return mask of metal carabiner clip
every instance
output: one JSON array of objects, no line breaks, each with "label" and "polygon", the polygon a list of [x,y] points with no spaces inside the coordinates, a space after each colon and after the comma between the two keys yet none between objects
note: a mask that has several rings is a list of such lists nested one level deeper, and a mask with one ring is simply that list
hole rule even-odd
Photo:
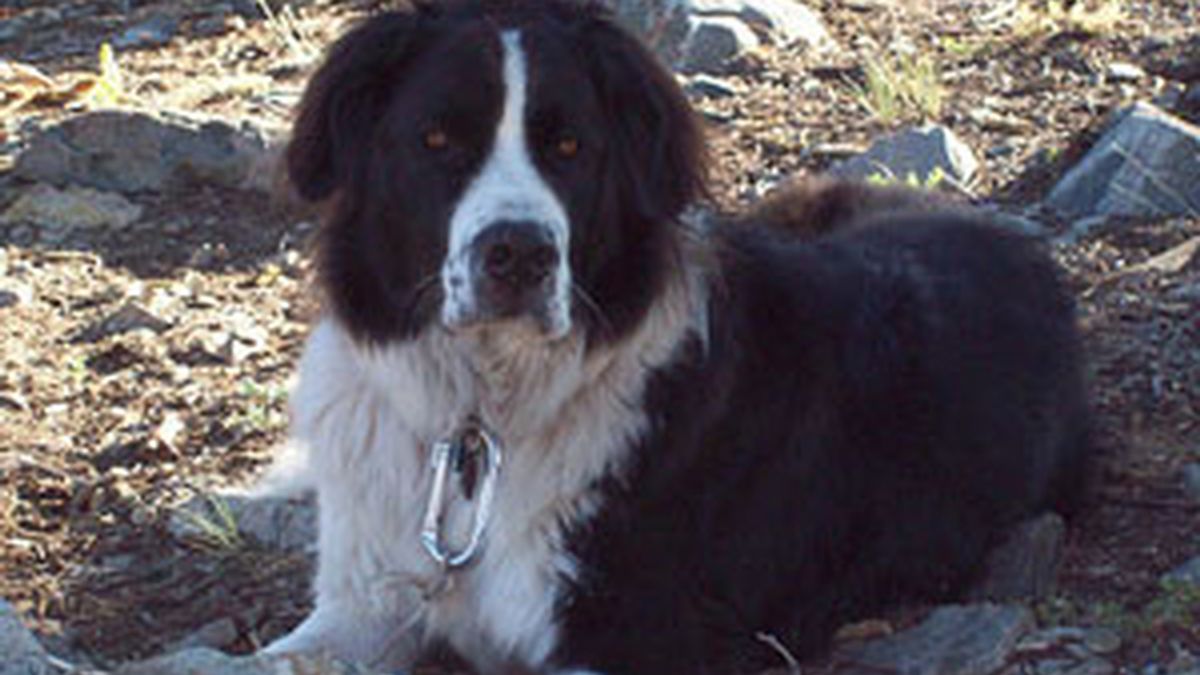
[{"label": "metal carabiner clip", "polygon": [[[422,544],[429,555],[444,568],[457,568],[467,565],[476,555],[491,516],[496,483],[502,463],[502,449],[495,437],[477,419],[470,419],[461,430],[449,439],[439,441],[432,446],[431,467],[433,478],[420,534]],[[465,461],[479,461],[474,456],[464,457],[463,452],[476,452],[481,449],[484,466],[480,476],[474,512],[469,539],[461,550],[455,551],[447,548],[442,539],[443,511],[445,507],[446,487],[451,471],[461,472]]]}]

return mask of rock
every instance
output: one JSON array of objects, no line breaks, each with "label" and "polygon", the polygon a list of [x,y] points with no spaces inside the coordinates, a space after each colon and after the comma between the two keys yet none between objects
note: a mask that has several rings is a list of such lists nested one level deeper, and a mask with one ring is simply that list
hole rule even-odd
[{"label": "rock", "polygon": [[1145,70],[1134,64],[1126,62],[1112,62],[1107,65],[1105,69],[1105,75],[1108,80],[1114,82],[1136,82],[1142,80],[1147,74]]},{"label": "rock", "polygon": [[1087,631],[1084,635],[1082,641],[1084,646],[1091,653],[1097,655],[1105,655],[1113,653],[1120,649],[1122,645],[1122,640],[1120,636],[1116,631],[1106,628],[1094,628]]},{"label": "rock", "polygon": [[834,43],[818,14],[796,0],[690,0],[694,14],[701,17],[723,17],[738,18],[761,33],[763,38],[769,41],[784,44],[802,43],[814,48],[824,50],[830,49]]},{"label": "rock", "polygon": [[118,194],[102,192],[89,188],[71,187],[61,190],[47,184],[38,184],[22,193],[16,200],[0,217],[0,224],[30,223],[56,234],[61,239],[62,232],[77,228],[104,228],[123,229],[141,218],[142,208]]},{"label": "rock", "polygon": [[[652,47],[667,64],[688,72],[717,72],[728,63],[728,57],[704,69],[695,66],[701,55],[728,53],[731,39],[746,49],[757,46],[759,40],[780,44],[803,43],[815,48],[825,50],[836,46],[817,14],[796,0],[604,0],[618,20]],[[752,41],[747,33],[756,35]]]},{"label": "rock", "polygon": [[209,121],[173,113],[148,114],[139,112],[101,111],[73,117],[36,135],[16,161],[15,172],[20,177],[61,185],[72,183],[117,192],[161,191],[179,181],[200,180],[230,187],[239,187],[248,178],[255,161],[265,153],[267,145],[264,132],[246,123],[240,130],[220,121]]},{"label": "rock", "polygon": [[263,15],[255,0],[232,0],[232,10],[238,15],[245,19],[254,20],[263,18]]},{"label": "rock", "polygon": [[1113,675],[1116,671],[1115,667],[1110,663],[1102,659],[1094,658],[1089,658],[1082,661],[1063,672],[1063,675]]},{"label": "rock", "polygon": [[860,12],[869,12],[892,7],[894,4],[894,0],[843,0],[845,6],[849,9]]},{"label": "rock", "polygon": [[727,98],[737,95],[738,90],[731,82],[704,74],[699,74],[689,79],[683,88],[689,95],[710,98]]},{"label": "rock", "polygon": [[835,660],[850,667],[837,671],[849,675],[865,675],[869,673],[894,673],[898,675],[978,675],[998,671],[1013,652],[1019,638],[1034,625],[1032,614],[1024,607],[987,604],[940,607],[920,624],[908,630],[880,639],[841,648],[835,653]]},{"label": "rock", "polygon": [[1189,653],[1185,651],[1179,651],[1167,668],[1168,675],[1200,675],[1200,655]]},{"label": "rock", "polygon": [[25,11],[18,13],[10,18],[0,20],[0,42],[6,42],[26,33],[44,28],[60,22],[63,18],[63,14],[59,9],[51,7],[33,7]]},{"label": "rock", "polygon": [[217,15],[215,16],[204,17],[195,21],[192,26],[192,33],[198,37],[211,37],[225,34],[234,28],[232,17],[227,15]]},{"label": "rock", "polygon": [[28,629],[24,625],[12,607],[0,599],[0,656],[0,675],[50,675],[58,672],[52,665],[50,657]]},{"label": "rock", "polygon": [[188,649],[203,648],[219,649],[231,645],[240,637],[240,633],[234,620],[228,616],[206,624],[176,643],[166,651],[171,652],[176,652]]},{"label": "rock", "polygon": [[815,158],[827,161],[843,161],[854,157],[866,151],[866,148],[857,144],[841,142],[825,142],[818,143],[806,149],[807,154]]},{"label": "rock", "polygon": [[679,67],[684,73],[717,73],[726,71],[736,58],[759,46],[759,40],[755,33],[739,19],[730,17],[706,17],[693,20],[689,36],[684,45],[682,58]]},{"label": "rock", "polygon": [[0,309],[3,309],[19,305],[27,305],[31,303],[33,299],[33,290],[27,285],[14,281],[2,281],[0,287]]},{"label": "rock", "polygon": [[689,20],[691,13],[689,0],[602,0],[608,6],[620,23],[639,37],[657,53],[665,64],[677,65],[682,55],[684,44],[688,39],[691,25]]},{"label": "rock", "polygon": [[312,497],[292,498],[230,494],[222,495],[199,496],[180,506],[170,519],[170,529],[173,535],[181,539],[208,537],[200,521],[219,522],[226,517],[217,511],[226,511],[236,525],[237,532],[252,539],[262,546],[283,551],[308,551],[315,545],[317,533],[317,517],[315,501]]},{"label": "rock", "polygon": [[72,340],[76,342],[96,342],[111,336],[138,330],[146,330],[157,333],[161,333],[171,327],[170,322],[163,320],[135,303],[130,302],[124,305],[102,319],[83,328]]},{"label": "rock", "polygon": [[151,47],[164,45],[173,37],[178,27],[179,22],[176,17],[163,13],[158,13],[136,25],[131,27],[113,40],[113,45],[119,48],[144,47]]},{"label": "rock", "polygon": [[1063,626],[1055,626],[1048,628],[1031,632],[1019,640],[1014,650],[1018,653],[1032,653],[1045,652],[1067,643],[1083,641],[1085,630],[1077,627]]},{"label": "rock", "polygon": [[979,163],[972,150],[949,129],[937,124],[898,132],[875,141],[865,153],[834,165],[828,172],[838,177],[863,179],[881,174],[885,179],[903,182],[912,174],[923,186],[939,171],[945,178],[960,186],[968,185],[976,175]]},{"label": "rock", "polygon": [[1187,562],[1164,575],[1161,580],[1165,583],[1182,583],[1196,586],[1200,586],[1200,557],[1195,557]]},{"label": "rock", "polygon": [[1062,554],[1065,531],[1065,524],[1061,517],[1051,512],[1017,525],[1003,543],[989,554],[985,567],[984,579],[970,595],[971,599],[986,599],[996,601],[1011,601],[1044,598],[1053,591]]},{"label": "rock", "polygon": [[293,655],[279,656],[258,655],[241,657],[230,656],[211,649],[195,648],[120,667],[112,675],[342,675],[367,675],[370,671],[363,667],[343,663],[326,656]]},{"label": "rock", "polygon": [[[1200,462],[1194,462],[1185,465],[1182,471],[1182,483],[1185,494],[1192,500],[1200,503]],[[1198,292],[1195,297],[1200,300],[1200,292]],[[1200,291],[1200,287],[1195,290]]]},{"label": "rock", "polygon": [[1046,199],[1047,206],[1075,220],[1093,216],[1117,216],[1162,217],[1200,213],[1200,128],[1172,116],[1149,104],[1137,103],[1118,112],[1109,124],[1106,132],[1083,158],[1057,184]]}]

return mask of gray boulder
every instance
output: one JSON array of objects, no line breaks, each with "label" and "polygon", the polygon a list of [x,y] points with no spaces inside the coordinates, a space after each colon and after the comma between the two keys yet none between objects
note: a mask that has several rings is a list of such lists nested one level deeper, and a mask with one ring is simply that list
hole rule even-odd
[{"label": "gray boulder", "polygon": [[818,14],[796,0],[691,0],[693,14],[700,17],[720,16],[737,18],[761,33],[764,38],[773,43],[784,44],[801,43],[816,49],[830,49],[834,43]]},{"label": "gray boulder", "polygon": [[114,671],[114,675],[366,675],[372,671],[364,667],[340,662],[324,656],[304,656],[298,655],[276,656],[256,656],[234,657],[208,648],[194,648],[140,662],[125,665]]},{"label": "gray boulder", "polygon": [[732,59],[762,44],[805,44],[814,49],[827,50],[837,46],[817,14],[796,0],[604,0],[620,21],[653,48],[668,65],[689,72],[720,72],[728,68]]},{"label": "gray boulder", "polygon": [[0,599],[0,675],[50,675],[58,672],[52,665],[49,656],[33,635],[24,625],[12,607]]},{"label": "gray boulder", "polygon": [[1046,199],[1046,205],[1073,219],[1103,216],[1163,217],[1200,214],[1200,128],[1166,113],[1151,104],[1137,103],[1115,114],[1105,133],[1086,155],[1057,184]]},{"label": "gray boulder", "polygon": [[690,34],[684,46],[684,51],[679,67],[684,73],[713,73],[725,71],[736,58],[760,45],[759,41],[755,33],[740,20],[732,17],[704,17],[693,20]]},{"label": "gray boulder", "polygon": [[113,43],[116,47],[124,49],[138,47],[151,47],[160,46],[168,43],[175,34],[179,25],[179,19],[172,14],[162,13],[156,13],[145,20],[127,29],[114,39]]},{"label": "gray boulder", "polygon": [[956,186],[967,186],[978,172],[979,162],[972,150],[948,128],[940,125],[928,126],[904,130],[875,141],[865,153],[837,163],[828,172],[838,177],[862,180],[874,176],[903,183],[911,176],[922,185],[929,185],[932,177],[939,174]]},{"label": "gray boulder", "polygon": [[1001,545],[991,552],[986,563],[983,581],[971,593],[972,599],[984,599],[996,601],[1011,601],[1035,599],[1046,597],[1053,591],[1062,556],[1065,533],[1065,523],[1058,514],[1048,513],[1021,523],[1015,528]]},{"label": "gray boulder", "polygon": [[690,0],[604,0],[604,4],[608,6],[623,25],[637,35],[656,52],[665,63],[675,66],[680,60],[684,52],[684,44],[687,40],[691,29],[690,17],[691,11]]},{"label": "gray boulder", "polygon": [[835,654],[835,660],[843,665],[837,672],[844,675],[861,675],[884,673],[900,675],[985,675],[998,671],[1015,651],[1019,639],[1034,626],[1033,616],[1028,609],[1018,606],[982,604],[962,606],[958,605],[938,608],[917,626],[894,635],[842,647]]},{"label": "gray boulder", "polygon": [[172,516],[170,524],[171,533],[180,539],[224,537],[232,539],[246,537],[265,547],[277,550],[307,552],[314,548],[317,535],[317,516],[315,499],[311,497],[296,498],[267,496],[230,495],[201,495],[181,505]]},{"label": "gray boulder", "polygon": [[119,194],[102,192],[86,187],[69,186],[62,190],[46,184],[38,184],[22,192],[7,210],[0,214],[0,224],[31,223],[45,230],[84,229],[123,229],[137,221],[142,216],[142,207],[132,203]]},{"label": "gray boulder", "polygon": [[199,119],[177,114],[164,113],[153,115],[139,112],[100,111],[74,117],[43,131],[32,139],[28,148],[16,159],[15,172],[20,177],[59,185],[76,184],[103,190],[127,193],[163,190],[180,181],[195,180],[239,188],[250,176],[252,169],[267,151],[264,132],[249,126],[239,129],[224,122]]}]

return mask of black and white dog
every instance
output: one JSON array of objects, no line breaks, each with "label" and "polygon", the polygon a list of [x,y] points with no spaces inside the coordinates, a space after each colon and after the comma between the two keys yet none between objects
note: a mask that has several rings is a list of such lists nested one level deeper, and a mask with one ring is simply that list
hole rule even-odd
[{"label": "black and white dog", "polygon": [[836,186],[792,197],[831,203],[798,205],[794,213],[854,213],[832,233],[811,237],[748,222],[692,227],[680,216],[704,191],[704,139],[674,79],[597,7],[566,0],[424,2],[371,18],[338,42],[306,91],[287,156],[290,176],[303,197],[328,204],[318,262],[329,309],[309,338],[292,401],[294,433],[319,496],[320,534],[315,611],[268,650],[277,653],[325,650],[359,661],[407,667],[432,643],[448,644],[483,673],[735,673],[775,661],[767,633],[801,657],[820,651],[838,625],[902,600],[944,598],[969,584],[988,548],[1007,527],[1036,510],[1065,506],[1079,487],[1089,438],[1072,307],[1051,263],[1032,243],[961,213],[837,208],[867,188]]}]

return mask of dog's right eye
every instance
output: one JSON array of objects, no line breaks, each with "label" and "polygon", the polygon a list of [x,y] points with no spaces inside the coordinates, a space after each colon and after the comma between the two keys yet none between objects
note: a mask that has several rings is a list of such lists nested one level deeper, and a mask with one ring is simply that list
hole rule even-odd
[{"label": "dog's right eye", "polygon": [[426,131],[423,136],[423,142],[426,148],[433,150],[442,150],[449,146],[449,138],[445,131],[438,129],[432,129]]}]

